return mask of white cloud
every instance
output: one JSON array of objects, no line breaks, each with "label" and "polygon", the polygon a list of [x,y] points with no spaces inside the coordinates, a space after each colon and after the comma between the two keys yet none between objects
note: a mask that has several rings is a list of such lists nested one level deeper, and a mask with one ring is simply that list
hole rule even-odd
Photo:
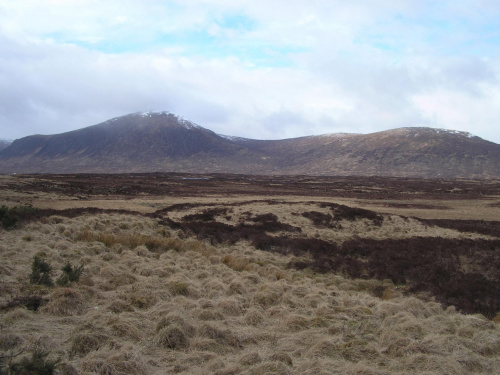
[{"label": "white cloud", "polygon": [[494,137],[496,130],[494,126],[500,116],[500,90],[497,88],[488,93],[487,97],[478,97],[455,91],[439,90],[418,95],[413,98],[415,105],[430,122],[437,127],[471,132],[476,135],[481,134],[491,134],[491,137],[485,137],[495,140]]},{"label": "white cloud", "polygon": [[492,1],[421,2],[388,0],[368,1],[295,0],[266,2],[260,0],[231,2],[223,0],[148,1],[128,0],[117,1],[77,0],[54,1],[4,0],[0,5],[0,108],[1,138],[14,138],[36,133],[56,133],[94,124],[112,117],[140,110],[169,110],[219,133],[259,138],[281,138],[340,131],[367,132],[405,126],[435,126],[468,131],[500,143],[500,132],[497,125],[500,87],[498,66],[500,61],[498,31],[493,22],[499,13]]}]

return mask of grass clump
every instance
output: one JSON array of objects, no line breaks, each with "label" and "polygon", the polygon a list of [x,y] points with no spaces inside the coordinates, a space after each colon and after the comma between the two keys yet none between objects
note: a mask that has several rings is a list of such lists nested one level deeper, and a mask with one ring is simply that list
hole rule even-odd
[{"label": "grass clump", "polygon": [[222,258],[222,262],[229,267],[236,271],[240,272],[248,269],[250,264],[249,260],[245,258],[240,256],[236,256],[231,254],[227,254]]},{"label": "grass clump", "polygon": [[189,339],[185,332],[182,329],[182,328],[176,325],[172,325],[161,329],[157,334],[156,338],[157,344],[165,348],[176,350],[180,350],[185,349],[189,347]]},{"label": "grass clump", "polygon": [[179,296],[179,295],[183,296],[187,296],[191,293],[190,292],[188,284],[182,281],[181,281],[176,280],[169,283],[168,288],[172,295],[175,296]]},{"label": "grass clump", "polygon": [[176,238],[163,237],[155,235],[148,235],[137,233],[128,233],[116,234],[105,232],[93,231],[89,229],[82,229],[76,236],[76,240],[87,242],[100,242],[109,248],[119,245],[132,249],[136,248],[140,246],[145,246],[150,251],[157,253],[161,253],[169,250],[182,251],[184,243]]},{"label": "grass clump", "polygon": [[150,373],[150,369],[148,364],[143,357],[131,348],[126,347],[119,350],[100,350],[89,353],[85,358],[81,366],[84,371],[90,372],[101,375],[146,375]]},{"label": "grass clump", "polygon": [[91,333],[83,332],[85,333],[80,333],[74,336],[71,341],[70,353],[77,356],[82,357],[86,355],[103,347],[109,341],[109,337],[107,335],[99,333]]},{"label": "grass clump", "polygon": [[84,297],[81,293],[76,290],[68,288],[57,288],[49,297],[49,302],[40,309],[42,311],[50,314],[56,316],[70,316],[82,314],[84,311],[86,306]]}]

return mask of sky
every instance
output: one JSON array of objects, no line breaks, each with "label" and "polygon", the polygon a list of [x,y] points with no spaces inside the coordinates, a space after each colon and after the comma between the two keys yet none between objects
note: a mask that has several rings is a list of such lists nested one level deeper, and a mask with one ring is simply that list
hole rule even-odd
[{"label": "sky", "polygon": [[183,0],[0,0],[0,139],[14,139],[34,134],[56,134],[96,124],[128,113],[148,111],[169,111],[217,133],[259,139],[276,139],[341,132],[368,133],[402,127],[424,126],[465,131],[500,144],[500,3],[495,0]]}]

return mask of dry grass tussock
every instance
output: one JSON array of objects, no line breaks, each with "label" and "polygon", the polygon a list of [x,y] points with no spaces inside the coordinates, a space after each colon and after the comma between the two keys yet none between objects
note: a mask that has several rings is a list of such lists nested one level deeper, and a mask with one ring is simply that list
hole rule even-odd
[{"label": "dry grass tussock", "polygon": [[[75,218],[52,217],[28,224],[24,228],[1,232],[0,255],[0,352],[8,355],[24,348],[27,354],[35,342],[42,343],[51,360],[61,359],[58,367],[61,373],[96,374],[333,374],[500,374],[500,326],[480,315],[464,315],[434,303],[402,295],[396,285],[389,281],[345,279],[341,276],[287,268],[289,257],[257,250],[243,242],[215,247],[193,239],[180,238],[178,234],[159,225],[155,220],[134,216],[102,214]],[[29,284],[30,265],[35,254],[50,263],[54,279],[66,263],[85,265],[81,280],[62,288]],[[29,302],[40,301],[37,311],[28,308]],[[301,220],[311,222],[307,218],[294,216],[297,226]]]}]

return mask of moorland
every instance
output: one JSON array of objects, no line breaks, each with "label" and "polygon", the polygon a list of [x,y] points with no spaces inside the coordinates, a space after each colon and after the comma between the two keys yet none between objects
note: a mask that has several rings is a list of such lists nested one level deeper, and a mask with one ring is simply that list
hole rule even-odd
[{"label": "moorland", "polygon": [[107,374],[455,374],[496,374],[500,372],[500,180],[351,177],[270,176],[213,174],[150,173],[125,174],[0,175],[0,329],[0,373],[13,373]]}]

